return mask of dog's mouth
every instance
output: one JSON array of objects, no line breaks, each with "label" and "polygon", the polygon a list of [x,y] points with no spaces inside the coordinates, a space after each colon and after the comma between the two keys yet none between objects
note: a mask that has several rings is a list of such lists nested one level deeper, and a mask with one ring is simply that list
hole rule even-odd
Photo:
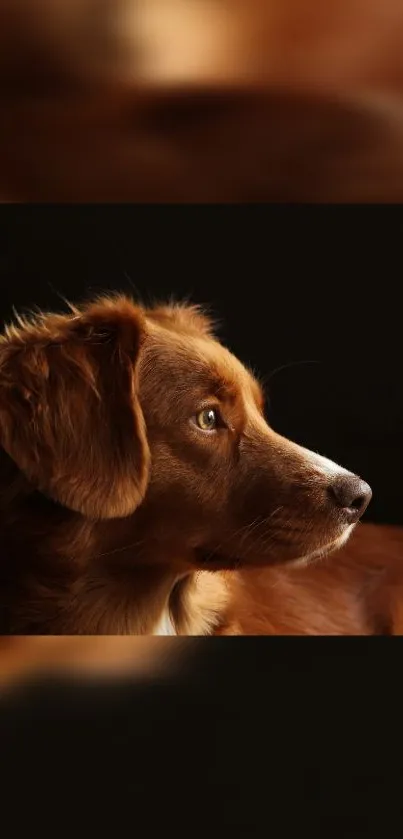
[{"label": "dog's mouth", "polygon": [[355,526],[354,524],[346,528],[344,532],[337,538],[323,545],[299,555],[296,553],[285,558],[281,556],[277,558],[275,554],[266,557],[262,555],[258,557],[247,556],[243,557],[228,554],[202,547],[195,550],[195,564],[201,569],[212,571],[229,571],[247,567],[265,566],[281,564],[286,564],[291,567],[303,567],[328,556],[342,547],[348,540]]},{"label": "dog's mouth", "polygon": [[328,556],[341,548],[348,540],[356,525],[357,524],[352,524],[346,528],[346,529],[338,538],[315,550],[292,560],[288,564],[294,567],[303,567]]}]

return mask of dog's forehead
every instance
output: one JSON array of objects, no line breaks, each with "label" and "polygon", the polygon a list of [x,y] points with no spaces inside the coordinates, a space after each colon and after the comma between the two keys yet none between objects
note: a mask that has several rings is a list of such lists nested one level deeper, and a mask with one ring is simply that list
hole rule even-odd
[{"label": "dog's forehead", "polygon": [[155,367],[159,367],[163,376],[169,372],[174,373],[181,384],[188,381],[190,385],[201,385],[212,388],[217,394],[236,398],[240,393],[258,403],[262,403],[262,393],[258,383],[252,374],[239,359],[211,335],[204,333],[187,335],[158,324],[151,331],[151,342],[149,346]]}]

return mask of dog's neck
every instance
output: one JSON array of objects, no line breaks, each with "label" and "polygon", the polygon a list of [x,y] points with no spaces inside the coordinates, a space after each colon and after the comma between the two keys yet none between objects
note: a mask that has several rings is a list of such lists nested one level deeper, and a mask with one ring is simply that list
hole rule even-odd
[{"label": "dog's neck", "polygon": [[[8,458],[3,456],[0,500],[0,580],[3,594],[4,616],[0,630],[7,634],[94,634],[209,635],[219,625],[229,598],[228,580],[218,573],[179,570],[163,560],[158,564],[150,557],[134,557],[132,524],[129,535],[125,522],[111,530],[110,541],[104,527],[74,516],[31,490]],[[41,541],[41,552],[35,552],[36,534],[42,529],[48,533],[46,543]],[[24,505],[25,532],[18,528],[20,504]]]},{"label": "dog's neck", "polygon": [[76,632],[75,626],[80,626],[84,634],[119,634],[167,636],[203,636],[213,634],[225,619],[227,606],[230,599],[230,580],[219,573],[199,572],[176,576],[164,569],[137,568],[125,588],[127,595],[122,603],[122,581],[114,590],[112,578],[88,577],[83,582],[70,629],[64,629],[64,632]]},{"label": "dog's neck", "polygon": [[231,590],[231,580],[222,574],[203,571],[197,571],[178,580],[171,590],[169,598],[156,626],[154,634],[167,635],[211,635],[223,621],[230,598]]}]

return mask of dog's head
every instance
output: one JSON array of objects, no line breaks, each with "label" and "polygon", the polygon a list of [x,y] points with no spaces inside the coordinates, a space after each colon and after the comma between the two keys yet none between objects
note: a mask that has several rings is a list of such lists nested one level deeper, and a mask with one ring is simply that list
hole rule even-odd
[{"label": "dog's head", "polygon": [[65,315],[44,315],[8,328],[0,342],[0,443],[35,489],[81,516],[96,520],[126,517],[138,545],[146,546],[144,558],[177,564],[180,568],[231,568],[246,563],[250,565],[312,558],[342,544],[364,511],[372,495],[368,486],[354,475],[279,436],[268,426],[263,413],[263,396],[257,381],[229,351],[214,339],[210,321],[194,307],[170,306],[145,310],[123,297],[101,300]]}]

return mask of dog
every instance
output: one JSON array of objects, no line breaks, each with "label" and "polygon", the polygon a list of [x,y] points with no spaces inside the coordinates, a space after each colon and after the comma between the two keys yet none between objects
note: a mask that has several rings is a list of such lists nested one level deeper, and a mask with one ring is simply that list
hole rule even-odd
[{"label": "dog", "polygon": [[0,340],[0,532],[1,634],[127,634],[196,635],[211,634],[222,624],[231,596],[227,573],[239,568],[260,568],[278,564],[305,564],[343,546],[366,509],[372,494],[366,482],[330,461],[287,440],[270,428],[264,417],[264,397],[257,379],[214,336],[212,321],[196,307],[176,304],[145,309],[119,294],[70,308],[67,314],[43,314],[18,320],[6,328]]}]

